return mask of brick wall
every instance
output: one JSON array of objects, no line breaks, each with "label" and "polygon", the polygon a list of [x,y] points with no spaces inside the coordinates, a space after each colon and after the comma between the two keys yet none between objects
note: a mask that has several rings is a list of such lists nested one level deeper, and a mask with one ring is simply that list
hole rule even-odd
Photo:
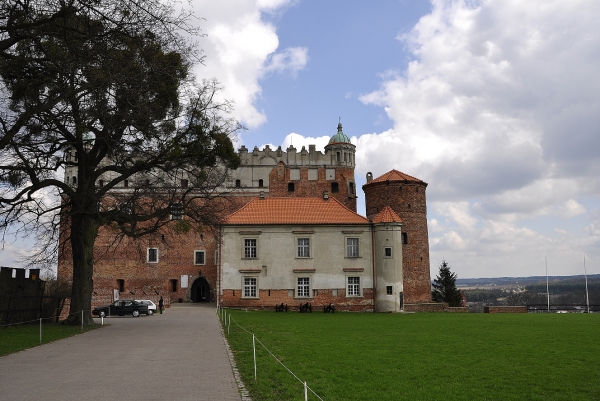
[{"label": "brick wall", "polygon": [[417,181],[394,181],[390,182],[383,182],[369,183],[364,185],[367,218],[371,219],[386,206],[390,206],[403,220],[402,232],[407,234],[407,243],[403,245],[403,259],[404,293],[406,303],[419,303],[431,301],[431,288],[426,199],[426,183]]},{"label": "brick wall", "polygon": [[[269,196],[278,197],[321,197],[324,191],[328,191],[330,197],[335,198],[352,211],[356,212],[356,187],[354,183],[354,193],[349,193],[349,181],[354,182],[354,168],[348,167],[335,167],[336,175],[335,180],[326,180],[326,168],[322,167],[318,168],[318,180],[308,180],[308,168],[300,168],[300,180],[290,181],[290,168],[281,161],[271,172],[269,176]],[[338,193],[332,192],[331,183],[338,182]],[[294,192],[288,190],[288,183],[294,183]],[[326,167],[329,169],[334,167]]]},{"label": "brick wall", "polygon": [[[297,311],[301,303],[309,302],[313,307],[313,311],[322,311],[323,306],[333,303],[337,311],[373,311],[373,293],[372,289],[368,288],[363,289],[363,297],[359,298],[345,298],[345,288],[338,289],[319,289],[317,295],[306,299],[295,298],[294,296],[289,296],[289,290],[259,290],[259,299],[242,299],[242,291],[238,290],[224,290],[221,303],[222,307],[257,309],[274,309],[275,305],[283,304],[287,304],[290,310]],[[333,295],[336,290],[338,295]]]},{"label": "brick wall", "polygon": [[484,313],[527,313],[527,307],[525,306],[485,306],[484,309]]}]

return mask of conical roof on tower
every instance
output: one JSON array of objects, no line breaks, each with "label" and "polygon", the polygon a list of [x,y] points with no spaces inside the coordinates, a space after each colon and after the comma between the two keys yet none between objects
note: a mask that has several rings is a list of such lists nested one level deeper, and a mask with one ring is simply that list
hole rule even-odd
[{"label": "conical roof on tower", "polygon": [[383,223],[402,223],[403,221],[401,217],[389,206],[385,206],[373,219],[372,221],[374,224]]},{"label": "conical roof on tower", "polygon": [[421,183],[428,185],[424,181],[394,169],[384,174],[379,177],[372,180],[364,185],[369,185],[369,184],[382,182],[399,181],[411,181]]}]

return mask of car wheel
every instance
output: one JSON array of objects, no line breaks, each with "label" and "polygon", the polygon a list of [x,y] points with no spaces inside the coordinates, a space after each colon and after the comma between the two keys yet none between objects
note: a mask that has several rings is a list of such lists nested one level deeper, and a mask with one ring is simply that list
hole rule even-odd
[{"label": "car wheel", "polygon": [[153,315],[154,311],[153,313],[153,310],[148,310],[147,316],[148,315],[149,316]]},{"label": "car wheel", "polygon": [[106,312],[104,310],[100,310],[99,312],[99,316],[100,318],[104,318],[106,316]]},{"label": "car wheel", "polygon": [[139,310],[135,310],[132,312],[132,316],[135,317],[139,317],[140,313]]}]

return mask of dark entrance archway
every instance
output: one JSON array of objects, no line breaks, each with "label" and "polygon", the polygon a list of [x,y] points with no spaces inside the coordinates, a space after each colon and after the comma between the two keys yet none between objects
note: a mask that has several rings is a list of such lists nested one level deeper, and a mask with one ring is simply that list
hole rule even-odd
[{"label": "dark entrance archway", "polygon": [[199,276],[193,283],[191,289],[191,294],[190,298],[192,302],[210,302],[210,288],[209,284],[205,278]]}]

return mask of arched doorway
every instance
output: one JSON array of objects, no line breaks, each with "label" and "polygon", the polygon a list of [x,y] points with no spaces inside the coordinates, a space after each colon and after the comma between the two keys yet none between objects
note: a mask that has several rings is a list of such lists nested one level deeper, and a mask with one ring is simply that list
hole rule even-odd
[{"label": "arched doorway", "polygon": [[210,287],[206,279],[202,277],[198,277],[192,284],[190,298],[192,302],[210,302]]}]

